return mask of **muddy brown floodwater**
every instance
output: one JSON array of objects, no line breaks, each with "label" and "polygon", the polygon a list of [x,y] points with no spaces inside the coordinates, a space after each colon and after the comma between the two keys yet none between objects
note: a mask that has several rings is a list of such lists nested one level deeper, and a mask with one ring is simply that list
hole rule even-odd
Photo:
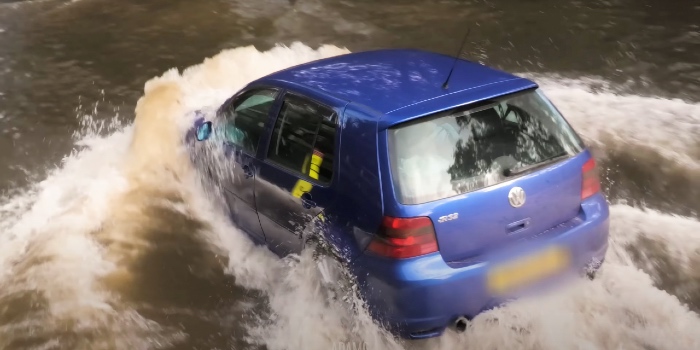
[{"label": "muddy brown floodwater", "polygon": [[[307,0],[40,0],[0,2],[0,349],[329,349],[354,348],[509,349],[700,349],[700,105],[700,2],[693,0],[523,1]],[[308,251],[294,261],[280,261],[265,249],[255,246],[222,216],[200,187],[179,142],[196,109],[215,107],[249,81],[280,68],[345,52],[390,47],[413,47],[453,54],[466,30],[471,29],[466,51],[471,59],[535,79],[594,150],[600,162],[606,192],[611,203],[611,244],[604,269],[595,281],[584,281],[542,297],[519,301],[477,317],[467,332],[411,344],[394,341],[370,321],[365,311],[353,312],[343,305],[326,299]]]}]

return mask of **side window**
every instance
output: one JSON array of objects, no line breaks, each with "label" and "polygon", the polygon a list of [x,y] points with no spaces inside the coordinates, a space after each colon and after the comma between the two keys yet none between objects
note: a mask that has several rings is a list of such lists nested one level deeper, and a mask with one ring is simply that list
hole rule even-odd
[{"label": "side window", "polygon": [[223,112],[226,119],[225,126],[225,138],[229,141],[239,146],[244,150],[252,154],[256,154],[260,138],[264,131],[264,127],[278,91],[274,89],[249,90],[238,97],[232,103],[225,107]]},{"label": "side window", "polygon": [[274,128],[267,157],[272,161],[284,167],[307,176],[322,183],[329,183],[332,177],[333,168],[337,115],[332,109],[294,95],[286,95]]}]

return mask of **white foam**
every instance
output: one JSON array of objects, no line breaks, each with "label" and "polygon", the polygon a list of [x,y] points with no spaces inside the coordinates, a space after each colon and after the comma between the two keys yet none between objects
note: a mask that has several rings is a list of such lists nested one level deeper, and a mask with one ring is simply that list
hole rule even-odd
[{"label": "white foam", "polygon": [[104,138],[91,134],[80,140],[79,144],[90,148],[75,152],[64,159],[61,168],[53,170],[46,179],[36,184],[25,193],[6,200],[0,207],[0,215],[3,219],[0,226],[4,234],[0,236],[0,250],[0,271],[7,272],[11,268],[10,263],[25,254],[28,244],[36,240],[37,235],[45,234],[50,235],[54,227],[64,227],[79,226],[84,227],[80,231],[89,231],[99,226],[104,219],[112,197],[125,186],[125,179],[121,176],[120,168],[130,135],[127,129]]},{"label": "white foam", "polygon": [[[657,211],[648,209],[638,209],[623,205],[612,205],[611,210],[611,244],[607,259],[613,263],[628,266],[639,267],[650,273],[657,279],[661,279],[665,274],[684,276],[688,280],[686,284],[692,284],[694,279],[700,276],[700,272],[695,264],[700,260],[700,222],[690,218],[661,213]],[[668,266],[659,264],[657,260],[660,256],[668,260],[676,271],[664,271]],[[636,263],[629,252],[629,247],[636,247],[638,255]],[[679,290],[674,290],[676,294],[685,292],[682,284]],[[652,242],[651,246],[641,244],[641,240]],[[664,286],[670,288],[675,289],[680,286]]]},{"label": "white foam", "polygon": [[[550,294],[529,299],[523,299],[477,317],[467,332],[459,335],[448,331],[442,338],[416,344],[419,349],[483,349],[506,348],[543,349],[609,349],[614,348],[637,349],[659,348],[694,349],[700,346],[700,334],[694,331],[700,326],[700,318],[689,310],[675,297],[655,287],[650,277],[635,266],[624,247],[634,242],[642,235],[666,242],[679,253],[678,268],[692,268],[683,264],[683,257],[693,253],[700,246],[698,237],[692,235],[700,225],[697,221],[656,213],[650,214],[633,208],[617,205],[612,212],[611,247],[606,264],[595,281],[583,280]],[[250,327],[250,342],[274,349],[329,349],[354,346],[364,349],[402,349],[405,344],[397,343],[374,324],[364,311],[355,316],[341,302],[329,301],[320,283],[320,277],[308,252],[302,255],[299,262],[290,266],[283,265],[266,251],[251,247],[239,232],[223,223],[213,231],[228,241],[222,245],[229,251],[231,273],[245,278],[240,282],[247,288],[261,288],[268,297],[272,313]]]},{"label": "white foam", "polygon": [[700,324],[700,319],[679,304],[676,298],[653,287],[648,276],[631,267],[609,263],[596,281],[581,281],[561,292],[530,299],[524,299],[478,317],[465,335],[456,336],[451,334],[437,342],[441,349],[458,348],[481,349],[504,348],[541,349],[645,349],[651,348],[668,349],[696,349],[700,344],[700,336],[694,331]]},{"label": "white foam", "polygon": [[[145,90],[146,95],[150,91],[165,84],[173,84],[182,90],[183,96],[182,104],[187,112],[197,109],[217,107],[225,100],[230,97],[247,83],[278,70],[313,60],[349,52],[345,49],[327,45],[322,46],[315,50],[300,43],[296,42],[288,46],[277,46],[267,51],[260,51],[251,46],[225,50],[213,57],[205,59],[203,63],[185,69],[181,74],[175,69],[171,69],[161,76],[150,80],[146,83]],[[183,130],[191,126],[192,119],[176,118]]]},{"label": "white foam", "polygon": [[[46,294],[52,315],[102,323],[107,316],[123,323],[135,316],[95,282],[120,267],[121,260],[111,258],[107,248],[91,235],[108,224],[120,227],[114,220],[127,220],[120,209],[144,198],[123,195],[131,191],[158,189],[174,190],[184,197],[187,206],[179,211],[196,217],[211,227],[202,232],[211,244],[213,252],[229,256],[228,271],[242,287],[264,291],[272,313],[261,317],[260,323],[250,325],[249,342],[266,345],[270,349],[332,349],[342,343],[365,342],[367,350],[402,347],[373,324],[365,312],[355,315],[338,302],[328,301],[308,251],[296,261],[281,261],[264,248],[257,247],[205,199],[182,153],[181,136],[192,123],[194,109],[213,109],[251,80],[278,69],[348,51],[327,45],[316,50],[297,43],[263,52],[250,47],[228,50],[180,74],[175,69],[148,82],[133,125],[111,131],[106,137],[91,133],[78,137],[80,145],[88,148],[67,157],[61,167],[20,195],[0,200],[0,294],[5,296],[19,290],[38,290]],[[617,205],[612,207],[612,244],[604,270],[597,281],[585,281],[553,295],[520,301],[480,316],[465,335],[450,334],[425,343],[436,348],[489,348],[576,349],[613,348],[640,349],[648,347],[683,349],[700,348],[700,320],[674,297],[654,287],[650,277],[637,269],[624,246],[635,242],[641,234],[669,244],[681,269],[700,245],[696,236],[700,223],[694,220]],[[697,136],[698,105],[672,100],[588,92],[584,83],[554,81],[544,84],[547,92],[579,130],[594,140],[599,139],[602,131],[612,129],[621,141],[654,143],[665,151],[690,147]],[[125,231],[120,239],[144,239]],[[147,328],[154,326],[141,318],[137,324]],[[123,332],[122,337],[138,336],[133,332]],[[642,114],[652,117],[637,123]],[[12,332],[12,327],[4,327],[0,332]],[[46,325],[43,318],[32,325]]]},{"label": "white foam", "polygon": [[[625,248],[625,244],[632,244],[642,235],[662,240],[679,251],[678,257],[689,256],[698,245],[687,244],[698,240],[689,237],[699,224],[694,220],[647,212],[623,206],[613,206],[612,211],[612,245],[606,267],[595,282],[582,281],[575,286],[545,298],[523,300],[478,317],[470,331],[463,335],[450,334],[426,344],[446,349],[458,347],[481,348],[534,348],[549,349],[572,348],[577,349],[600,348],[643,348],[647,346],[666,348],[691,349],[699,345],[700,337],[691,330],[700,327],[700,320],[674,297],[656,288],[649,277],[635,267]],[[216,223],[211,233],[212,242],[227,251],[230,259],[229,269],[244,287],[263,290],[268,297],[272,314],[250,328],[251,342],[264,345],[271,349],[329,349],[344,344],[354,344],[369,349],[401,348],[372,323],[364,311],[356,316],[338,303],[328,301],[320,285],[318,273],[308,254],[303,254],[297,263],[283,264],[266,250],[252,246],[247,238],[229,225],[224,217],[213,218],[211,209],[198,210],[208,221]],[[648,142],[652,140],[674,140],[657,146],[665,151],[678,146],[688,147],[692,145],[695,129],[683,128],[684,137],[672,138],[678,133],[668,116],[685,110],[687,120],[696,121],[697,106],[683,102],[633,96],[604,95],[600,98],[582,86],[572,87],[550,82],[548,92],[558,104],[562,104],[567,117],[590,138],[597,141],[601,127],[612,131],[624,142]],[[665,118],[663,123],[657,120],[633,127],[629,132],[618,132],[635,116],[620,112],[615,117],[627,121],[609,123],[607,119],[591,117],[589,103],[601,110],[625,107],[635,112],[653,105],[656,118]],[[195,69],[187,80],[197,82],[197,90],[202,91],[202,81],[194,75],[209,70],[202,66]],[[296,53],[295,49],[277,49],[277,53],[289,58]],[[655,129],[655,134],[648,137],[639,133],[647,128]],[[227,56],[234,60],[242,58],[229,52]],[[502,321],[495,323],[490,321],[496,316]],[[688,259],[679,259],[680,268]],[[678,236],[670,236],[668,232],[679,232]],[[207,208],[200,202],[196,208]],[[512,327],[526,331],[511,331]]]},{"label": "white foam", "polygon": [[[81,147],[63,159],[61,167],[50,172],[47,178],[18,195],[0,200],[0,299],[0,303],[6,308],[11,305],[24,313],[13,319],[12,323],[0,325],[0,348],[13,342],[31,339],[43,342],[45,346],[61,342],[62,335],[70,338],[70,333],[95,332],[103,335],[92,342],[91,347],[104,343],[131,348],[143,348],[152,346],[154,342],[166,344],[178,335],[160,336],[161,327],[115,301],[110,291],[101,288],[100,280],[115,270],[117,266],[106,258],[105,248],[93,237],[111,217],[113,201],[129,187],[123,171],[132,130],[93,122],[90,117],[83,117],[84,129],[77,136],[76,146]],[[99,131],[113,131],[107,136],[100,136]],[[36,300],[27,299],[32,294]]]},{"label": "white foam", "polygon": [[353,313],[345,302],[329,301],[327,291],[321,286],[321,276],[311,255],[312,251],[305,251],[300,257],[282,260],[265,248],[255,245],[240,231],[231,225],[225,217],[212,208],[206,199],[194,197],[191,201],[192,207],[199,217],[211,224],[211,229],[205,232],[215,251],[223,250],[229,259],[227,271],[236,276],[236,282],[246,288],[263,291],[267,297],[271,314],[258,315],[248,327],[249,334],[246,338],[251,344],[262,345],[271,350],[278,349],[331,349],[334,345],[344,342],[368,345],[372,349],[401,349],[397,342],[375,325],[365,310],[360,310],[358,314]]},{"label": "white foam", "polygon": [[521,74],[533,79],[538,83],[579,133],[591,140],[600,142],[607,138],[626,143],[631,147],[642,145],[653,148],[669,158],[683,161],[687,165],[695,167],[700,166],[700,160],[689,155],[697,155],[700,144],[700,104],[674,99],[618,94],[606,81],[590,78],[584,78],[577,80],[530,74]]}]

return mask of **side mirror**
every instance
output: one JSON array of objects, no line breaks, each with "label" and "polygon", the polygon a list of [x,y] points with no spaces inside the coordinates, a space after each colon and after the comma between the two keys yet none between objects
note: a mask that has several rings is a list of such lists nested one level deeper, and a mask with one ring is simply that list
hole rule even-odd
[{"label": "side mirror", "polygon": [[204,123],[199,125],[196,130],[196,137],[197,141],[203,141],[209,138],[212,132],[212,121],[208,121]]}]

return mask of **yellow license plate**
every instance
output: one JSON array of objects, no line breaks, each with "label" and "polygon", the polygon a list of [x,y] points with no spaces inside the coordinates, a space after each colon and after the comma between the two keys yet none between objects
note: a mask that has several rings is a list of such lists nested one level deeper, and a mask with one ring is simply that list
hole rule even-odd
[{"label": "yellow license plate", "polygon": [[498,265],[491,269],[488,274],[488,286],[491,292],[497,294],[501,294],[557,274],[563,270],[569,265],[570,259],[569,252],[562,248],[554,246],[535,254],[526,256],[503,264]]}]

